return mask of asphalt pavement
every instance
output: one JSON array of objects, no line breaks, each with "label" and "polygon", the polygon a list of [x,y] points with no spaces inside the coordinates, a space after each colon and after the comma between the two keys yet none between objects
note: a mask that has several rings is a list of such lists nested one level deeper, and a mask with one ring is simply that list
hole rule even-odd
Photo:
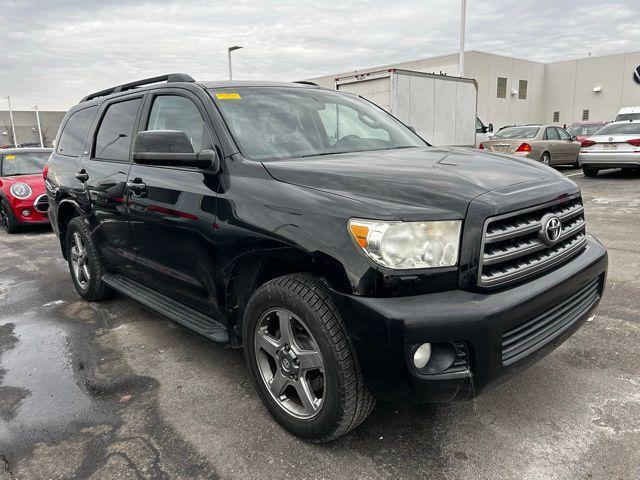
[{"label": "asphalt pavement", "polygon": [[354,432],[328,445],[311,445],[286,433],[270,417],[255,394],[239,350],[224,349],[121,296],[101,303],[84,303],[75,292],[57,240],[50,230],[39,229],[12,235],[0,232],[0,479],[177,478],[265,478],[289,479],[336,478],[525,479],[640,478],[640,176],[611,171],[585,179],[578,169],[562,171],[582,187],[589,232],[596,235],[609,250],[610,267],[605,295],[594,317],[557,350],[509,382],[474,400],[447,405],[378,404],[370,418]]}]

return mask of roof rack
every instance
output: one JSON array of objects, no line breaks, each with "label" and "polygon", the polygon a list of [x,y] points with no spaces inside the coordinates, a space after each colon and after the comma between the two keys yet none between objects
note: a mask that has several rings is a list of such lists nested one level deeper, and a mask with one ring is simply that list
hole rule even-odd
[{"label": "roof rack", "polygon": [[149,78],[127,83],[96,92],[86,96],[80,101],[83,102],[100,97],[133,89],[140,86],[161,82],[173,83],[174,82],[195,82],[195,80],[189,75],[181,73],[173,73]]}]

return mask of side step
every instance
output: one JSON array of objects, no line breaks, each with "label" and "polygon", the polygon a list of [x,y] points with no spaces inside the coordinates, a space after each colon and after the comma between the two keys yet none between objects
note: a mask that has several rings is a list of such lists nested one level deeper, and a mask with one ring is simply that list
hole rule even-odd
[{"label": "side step", "polygon": [[120,274],[105,274],[101,279],[115,290],[139,302],[162,315],[195,331],[218,343],[228,343],[229,339],[228,329],[223,325],[214,319],[174,300]]}]

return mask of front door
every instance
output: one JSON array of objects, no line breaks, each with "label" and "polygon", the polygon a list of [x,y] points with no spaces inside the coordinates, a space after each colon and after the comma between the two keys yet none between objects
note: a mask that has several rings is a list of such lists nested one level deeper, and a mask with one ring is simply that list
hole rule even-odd
[{"label": "front door", "polygon": [[557,128],[560,139],[563,143],[563,155],[562,159],[564,163],[573,164],[577,162],[580,147],[580,143],[572,139],[568,132],[561,128]]},{"label": "front door", "polygon": [[[142,165],[134,163],[129,174],[127,194],[131,230],[137,247],[137,265],[139,278],[143,283],[160,292],[216,318],[221,318],[216,301],[214,251],[214,234],[216,226],[215,205],[218,176],[197,168]],[[164,89],[152,92],[146,102],[139,130],[178,130],[186,133],[190,140],[194,152],[214,149],[212,130],[205,120],[204,107],[198,97],[184,90]]]},{"label": "front door", "polygon": [[135,253],[133,241],[128,223],[125,201],[125,187],[130,166],[130,154],[132,139],[136,126],[144,97],[139,94],[133,96],[121,97],[105,104],[101,107],[97,117],[98,126],[82,154],[76,176],[84,185],[83,194],[78,197],[83,199],[83,207],[90,211],[89,220],[93,241],[108,269],[126,273],[133,270]]}]

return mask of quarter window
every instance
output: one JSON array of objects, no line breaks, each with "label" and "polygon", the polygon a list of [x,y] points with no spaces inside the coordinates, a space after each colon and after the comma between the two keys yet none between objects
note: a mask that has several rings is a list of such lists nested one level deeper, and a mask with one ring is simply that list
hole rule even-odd
[{"label": "quarter window", "polygon": [[60,137],[57,148],[57,153],[63,155],[76,157],[80,155],[84,141],[92,122],[98,108],[99,107],[95,106],[80,110],[72,114],[66,123]]},{"label": "quarter window", "polygon": [[518,98],[521,99],[526,99],[527,97],[527,88],[528,84],[527,80],[519,80]]},{"label": "quarter window", "polygon": [[503,77],[498,77],[497,80],[497,98],[506,98],[507,80],[507,78]]},{"label": "quarter window", "polygon": [[155,97],[149,118],[147,130],[176,130],[184,132],[190,139],[194,152],[213,148],[210,135],[209,135],[204,121],[196,105],[190,100],[181,96],[169,95]]},{"label": "quarter window", "polygon": [[136,116],[141,102],[141,98],[138,98],[112,104],[108,107],[104,115],[96,136],[94,158],[98,159],[118,161],[129,161],[130,148]]}]

